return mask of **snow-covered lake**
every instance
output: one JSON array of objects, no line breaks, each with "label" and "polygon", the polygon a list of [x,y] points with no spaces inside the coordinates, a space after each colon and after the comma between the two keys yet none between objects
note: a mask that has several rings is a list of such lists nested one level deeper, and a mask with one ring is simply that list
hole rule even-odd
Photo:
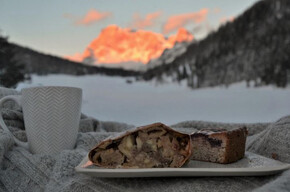
[{"label": "snow-covered lake", "polygon": [[256,122],[265,122],[274,121],[283,116],[290,114],[290,88],[282,89],[269,86],[254,88],[247,88],[245,83],[234,84],[228,88],[221,87],[211,88],[205,88],[197,90],[191,90],[184,85],[170,84],[156,85],[151,82],[135,82],[131,84],[126,83],[126,79],[118,77],[110,77],[98,75],[84,76],[51,75],[47,76],[32,76],[32,83],[20,83],[17,88],[19,90],[25,87],[38,86],[42,85],[46,86],[51,85],[80,87],[83,91],[83,99],[82,112],[99,120],[116,121],[128,123],[136,125],[143,125],[155,122],[162,122],[170,125],[181,121],[190,120],[200,120],[224,122],[243,122],[247,123]]}]

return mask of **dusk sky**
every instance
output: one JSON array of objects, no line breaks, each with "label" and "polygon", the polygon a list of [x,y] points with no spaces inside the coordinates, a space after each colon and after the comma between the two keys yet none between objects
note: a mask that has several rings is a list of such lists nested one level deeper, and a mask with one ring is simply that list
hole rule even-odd
[{"label": "dusk sky", "polygon": [[256,2],[258,0],[245,0],[241,1],[221,0],[204,0],[202,1],[190,0],[171,1],[167,0],[97,0],[74,0],[50,1],[28,0],[23,1],[15,0],[1,0],[0,7],[0,29],[2,35],[9,36],[9,40],[18,44],[29,47],[42,52],[61,56],[68,55],[72,55],[76,53],[83,52],[90,42],[97,37],[102,29],[111,24],[115,24],[123,28],[140,29],[161,33],[167,36],[177,32],[177,28],[184,27],[188,30],[198,39],[202,38],[211,30],[215,30],[221,23],[234,18]]}]

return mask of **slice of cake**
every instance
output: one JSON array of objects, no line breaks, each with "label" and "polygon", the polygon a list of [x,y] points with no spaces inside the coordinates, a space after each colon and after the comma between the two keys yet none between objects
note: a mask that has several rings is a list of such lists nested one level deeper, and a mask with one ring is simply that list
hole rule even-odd
[{"label": "slice of cake", "polygon": [[240,128],[233,130],[229,131],[224,129],[204,129],[197,132],[191,134],[192,146],[192,155],[191,159],[194,160],[206,161],[220,163],[225,164],[234,162],[244,157],[245,149],[246,138],[248,133],[246,127],[242,127],[244,128]]},{"label": "slice of cake", "polygon": [[139,127],[133,130],[127,132],[117,137],[104,140],[91,150],[89,154],[89,158],[92,162],[94,164],[101,167],[110,168],[152,168],[175,167],[180,167],[190,160],[191,154],[191,140],[189,135],[178,132],[161,123],[155,123],[147,126]]}]

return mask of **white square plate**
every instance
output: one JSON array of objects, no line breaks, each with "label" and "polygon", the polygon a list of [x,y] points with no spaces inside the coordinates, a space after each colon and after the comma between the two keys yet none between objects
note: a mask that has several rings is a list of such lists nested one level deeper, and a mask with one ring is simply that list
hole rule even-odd
[{"label": "white square plate", "polygon": [[283,163],[275,160],[258,155],[250,152],[246,152],[245,157],[237,162],[229,164],[221,164],[198,161],[191,160],[188,164],[180,168],[153,168],[131,169],[111,169],[103,168],[93,165],[86,156],[76,168],[75,167],[76,172],[82,173],[93,176],[97,177],[118,178],[141,177],[184,177],[217,176],[253,176],[270,175],[278,173],[290,168],[290,164]]}]

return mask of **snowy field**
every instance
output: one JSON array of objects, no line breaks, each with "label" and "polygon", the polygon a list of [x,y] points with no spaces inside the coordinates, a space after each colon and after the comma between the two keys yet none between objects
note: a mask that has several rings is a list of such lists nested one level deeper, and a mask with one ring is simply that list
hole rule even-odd
[{"label": "snowy field", "polygon": [[150,82],[135,82],[131,84],[126,83],[126,79],[118,77],[109,77],[97,75],[79,77],[63,75],[51,75],[47,76],[33,76],[31,83],[20,83],[16,89],[20,90],[25,87],[54,85],[61,86],[71,86],[83,88],[83,95],[82,112],[99,120],[114,121],[123,122],[136,125],[143,125],[155,122],[162,122],[168,125],[187,120],[199,120],[225,122],[244,122],[246,123],[274,121],[283,116],[290,114],[290,88],[282,89],[269,86],[257,88],[246,88],[245,83],[240,83],[233,85],[228,88],[221,87],[192,90],[183,85],[171,84],[166,84],[157,86]]}]

